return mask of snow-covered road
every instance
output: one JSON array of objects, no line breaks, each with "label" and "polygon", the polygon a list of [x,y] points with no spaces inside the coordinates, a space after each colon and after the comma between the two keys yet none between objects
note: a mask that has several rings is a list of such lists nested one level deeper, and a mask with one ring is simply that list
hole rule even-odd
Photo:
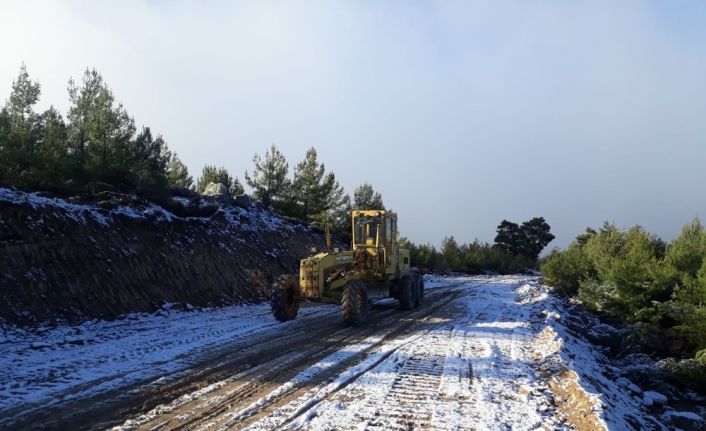
[{"label": "snow-covered road", "polygon": [[296,321],[281,324],[271,319],[267,305],[195,311],[168,310],[158,315],[133,315],[116,322],[90,322],[78,327],[63,327],[32,334],[6,329],[0,344],[0,428],[113,428],[117,430],[146,429],[311,429],[447,429],[454,430],[617,429],[669,429],[645,407],[643,391],[623,376],[618,378],[608,359],[596,348],[565,326],[565,306],[534,278],[515,276],[511,277],[427,277],[428,304],[410,312],[399,312],[391,299],[378,302],[372,309],[370,323],[361,328],[347,328],[340,323],[337,306],[306,306]]}]

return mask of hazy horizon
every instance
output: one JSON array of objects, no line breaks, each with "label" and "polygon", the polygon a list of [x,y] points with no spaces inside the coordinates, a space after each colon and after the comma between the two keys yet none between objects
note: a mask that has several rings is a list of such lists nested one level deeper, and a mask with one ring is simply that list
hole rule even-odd
[{"label": "hazy horizon", "polygon": [[68,78],[80,80],[85,68],[96,68],[136,122],[162,134],[196,179],[205,163],[224,167],[242,180],[244,170],[252,170],[252,157],[275,143],[293,167],[311,145],[350,194],[357,185],[367,181],[382,193],[386,206],[399,212],[402,234],[414,241],[439,244],[443,236],[452,234],[460,242],[493,240],[497,224],[504,219],[519,222],[543,215],[557,238],[549,247],[563,247],[588,226],[599,227],[605,219],[625,228],[636,223],[670,241],[684,224],[705,212],[706,144],[706,3],[698,2],[484,2],[211,2],[204,4],[159,1],[87,2],[17,1],[0,5],[0,38],[4,41],[0,78],[0,101],[5,103],[22,62],[43,88],[38,110],[54,105],[66,115]]}]

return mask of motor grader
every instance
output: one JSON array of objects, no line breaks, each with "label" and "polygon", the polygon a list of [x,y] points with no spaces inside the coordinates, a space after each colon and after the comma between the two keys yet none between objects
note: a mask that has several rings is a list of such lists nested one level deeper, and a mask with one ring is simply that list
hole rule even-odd
[{"label": "motor grader", "polygon": [[352,250],[341,251],[331,246],[330,236],[326,230],[327,250],[318,252],[307,258],[301,260],[298,276],[284,275],[276,279],[272,288],[271,308],[274,315],[279,321],[287,321],[296,318],[302,300],[340,304],[344,322],[349,325],[356,326],[366,323],[370,301],[377,298],[392,297],[398,299],[400,308],[404,310],[410,310],[422,304],[424,299],[424,286],[422,276],[410,270],[410,252],[398,247],[397,216],[394,212],[379,210],[354,210],[352,214]]}]

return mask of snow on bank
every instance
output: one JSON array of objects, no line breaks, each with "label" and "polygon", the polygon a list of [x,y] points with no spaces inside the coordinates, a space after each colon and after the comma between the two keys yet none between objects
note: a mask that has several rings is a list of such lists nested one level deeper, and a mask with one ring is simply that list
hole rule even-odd
[{"label": "snow on bank", "polygon": [[[538,374],[547,377],[560,409],[579,429],[591,429],[598,426],[596,419],[608,430],[660,430],[675,429],[675,421],[670,417],[670,413],[679,413],[669,406],[667,397],[657,392],[641,389],[627,377],[631,368],[643,366],[647,367],[654,366],[649,360],[643,365],[635,363],[630,359],[610,359],[603,348],[588,341],[587,336],[596,337],[610,328],[586,311],[573,307],[550,293],[550,288],[531,281],[523,285],[517,290],[519,303],[526,305],[530,311],[531,328],[535,335],[534,349],[530,355],[536,360],[532,366]],[[696,424],[703,423],[694,412],[687,412],[686,416],[680,418]],[[594,412],[593,418],[585,412]]]},{"label": "snow on bank", "polygon": [[28,193],[2,188],[0,188],[0,201],[7,202],[18,205],[29,205],[34,209],[38,208],[49,207],[63,211],[66,216],[76,222],[81,223],[86,223],[87,218],[107,226],[110,220],[104,215],[105,211],[99,210],[98,208],[86,205],[74,204],[61,199],[44,197],[34,193]]},{"label": "snow on bank", "polygon": [[[92,205],[72,203],[62,199],[42,196],[37,193],[30,193],[0,188],[0,202],[6,202],[17,205],[28,205],[35,209],[42,208],[49,208],[57,210],[67,218],[77,223],[84,224],[91,222],[96,222],[104,226],[110,226],[118,218],[139,219],[149,219],[156,223],[169,222],[176,220],[203,219],[198,217],[179,217],[160,206],[153,203],[134,206],[119,206],[113,209],[103,209]],[[247,231],[260,232],[264,231],[291,232],[303,226],[291,224],[275,213],[268,211],[256,206],[246,209],[239,207],[223,206],[215,213],[223,215],[230,225]],[[44,215],[40,214],[33,223],[42,224]],[[177,202],[183,205],[184,198],[177,198]]]}]

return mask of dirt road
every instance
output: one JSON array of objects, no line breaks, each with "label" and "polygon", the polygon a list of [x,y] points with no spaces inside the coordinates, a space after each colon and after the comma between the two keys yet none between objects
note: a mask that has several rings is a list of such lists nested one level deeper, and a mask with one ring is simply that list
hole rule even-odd
[{"label": "dirt road", "polygon": [[[385,300],[373,304],[368,325],[358,328],[343,327],[337,306],[315,305],[304,308],[299,319],[282,324],[272,320],[266,306],[243,307],[226,319],[222,311],[169,312],[158,326],[154,322],[133,323],[119,330],[128,334],[103,344],[103,352],[124,345],[126,357],[144,356],[137,369],[130,360],[111,365],[103,373],[45,392],[45,401],[25,394],[20,403],[0,399],[0,427],[10,429],[220,430],[224,429],[403,429],[633,429],[635,424],[648,424],[647,428],[659,429],[663,426],[647,416],[627,385],[601,375],[603,358],[582,341],[564,333],[560,322],[561,308],[534,279],[519,277],[427,278],[426,305],[409,312],[399,311],[395,301]],[[106,359],[95,352],[86,354],[95,368]],[[108,381],[115,382],[104,390],[90,390]],[[587,383],[582,373],[591,373],[591,383]],[[154,374],[144,379],[145,368]],[[179,341],[188,348],[175,349]],[[73,346],[78,354],[84,346]]]}]

